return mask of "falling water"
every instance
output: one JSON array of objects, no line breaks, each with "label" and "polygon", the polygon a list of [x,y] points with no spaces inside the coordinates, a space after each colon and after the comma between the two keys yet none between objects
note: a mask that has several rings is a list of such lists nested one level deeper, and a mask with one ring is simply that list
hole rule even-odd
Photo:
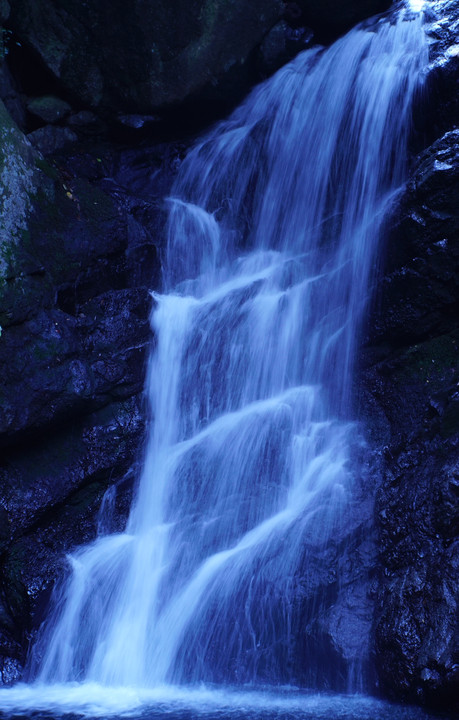
[{"label": "falling water", "polygon": [[150,363],[147,387],[152,413],[151,436],[136,499],[124,534],[105,535],[71,556],[72,576],[60,593],[32,658],[32,671],[41,683],[83,680],[107,685],[149,687],[207,681],[228,684],[255,682],[285,683],[313,677],[317,659],[312,652],[293,657],[303,625],[321,608],[301,600],[301,578],[309,573],[312,549],[324,546],[343,518],[355,471],[349,456],[357,435],[351,412],[352,370],[384,216],[404,178],[412,99],[427,61],[421,17],[400,9],[396,17],[356,29],[328,49],[307,50],[263,85],[225,122],[216,127],[186,158],[167,204],[170,210],[163,294],[154,294],[153,327],[156,347]]}]

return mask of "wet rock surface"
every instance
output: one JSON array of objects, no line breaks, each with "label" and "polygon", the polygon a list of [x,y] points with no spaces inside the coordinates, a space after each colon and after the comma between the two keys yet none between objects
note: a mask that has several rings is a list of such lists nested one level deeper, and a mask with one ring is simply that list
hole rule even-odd
[{"label": "wet rock surface", "polygon": [[457,209],[459,205],[459,130],[452,130],[441,137],[418,158],[417,164],[398,211],[399,217],[394,235],[387,248],[386,266],[381,293],[380,310],[372,329],[372,335],[382,342],[405,344],[410,341],[418,341],[441,335],[450,329],[459,315],[459,219]]},{"label": "wet rock surface", "polygon": [[457,707],[459,680],[459,543],[457,531],[459,526],[459,195],[458,131],[453,130],[446,133],[418,157],[410,181],[397,209],[387,248],[386,266],[380,289],[380,304],[371,324],[372,346],[368,348],[362,386],[367,395],[364,403],[373,440],[383,458],[383,479],[376,500],[380,574],[375,613],[375,659],[382,691],[394,698],[426,703],[452,711]]},{"label": "wet rock surface", "polygon": [[[148,412],[142,392],[151,337],[149,318],[152,302],[149,289],[158,286],[164,213],[162,204],[183,151],[183,143],[140,148],[115,147],[104,142],[74,143],[70,152],[44,157],[2,111],[2,152],[6,155],[2,200],[10,211],[1,227],[2,255],[0,294],[0,363],[3,371],[0,381],[0,675],[5,684],[20,678],[31,631],[37,629],[56,578],[66,572],[65,552],[94,538],[96,533],[122,529],[128,513],[137,465],[141,458]],[[112,495],[110,517],[99,520],[102,498],[110,486]]]},{"label": "wet rock surface", "polygon": [[430,2],[427,9],[432,61],[424,92],[414,119],[418,135],[428,147],[414,158],[409,181],[394,210],[385,251],[383,265],[363,356],[360,389],[361,410],[382,470],[382,482],[376,495],[375,520],[378,531],[378,580],[374,620],[374,655],[380,690],[391,698],[430,704],[433,708],[456,712],[459,693],[459,570],[458,559],[459,495],[456,488],[459,465],[459,168],[457,85],[459,73],[457,57],[459,14],[457,2]]}]

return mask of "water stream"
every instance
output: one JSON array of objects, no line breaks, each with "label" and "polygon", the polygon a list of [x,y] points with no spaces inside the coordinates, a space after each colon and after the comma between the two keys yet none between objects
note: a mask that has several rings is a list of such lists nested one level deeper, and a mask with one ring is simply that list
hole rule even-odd
[{"label": "water stream", "polygon": [[[72,577],[61,589],[31,659],[30,672],[36,688],[77,681],[89,687],[162,688],[209,683],[230,686],[319,682],[320,635],[316,641],[317,656],[298,641],[298,634],[322,612],[321,604],[305,599],[298,579],[311,571],[311,557],[331,542],[346,512],[357,468],[351,463],[352,447],[361,440],[352,413],[353,366],[374,273],[384,218],[405,178],[412,101],[428,61],[421,15],[401,9],[397,16],[355,29],[328,49],[307,50],[252,93],[245,103],[198,144],[183,163],[170,198],[163,290],[155,294],[152,321],[155,344],[146,381],[152,417],[148,451],[125,534],[102,534],[96,542],[71,554]],[[326,672],[328,686],[333,689],[333,672]]]}]

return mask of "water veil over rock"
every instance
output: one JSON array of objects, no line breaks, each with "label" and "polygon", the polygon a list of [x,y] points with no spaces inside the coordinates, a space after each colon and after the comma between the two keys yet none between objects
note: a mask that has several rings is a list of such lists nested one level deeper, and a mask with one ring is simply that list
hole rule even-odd
[{"label": "water veil over rock", "polygon": [[[349,660],[331,658],[318,630],[306,634],[333,600],[341,579],[337,567],[320,567],[321,552],[344,525],[358,466],[353,460],[354,448],[361,443],[351,408],[353,365],[384,218],[404,180],[412,102],[428,60],[422,17],[402,8],[395,16],[355,30],[329,48],[306,51],[261,87],[225,122],[216,127],[185,159],[168,203],[170,211],[162,293],[156,295],[152,323],[156,339],[147,380],[152,416],[149,444],[137,494],[125,533],[106,535],[70,556],[72,575],[55,595],[54,605],[31,656],[29,675],[42,684],[84,680],[111,686],[149,687],[195,683],[291,683],[335,689],[360,689],[359,653]],[[329,591],[312,598],[305,588],[315,572],[330,575]]]}]

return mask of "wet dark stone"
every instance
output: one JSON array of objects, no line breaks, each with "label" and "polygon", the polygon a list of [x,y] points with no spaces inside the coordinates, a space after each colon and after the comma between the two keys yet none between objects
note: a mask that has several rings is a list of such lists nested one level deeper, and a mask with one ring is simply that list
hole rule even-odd
[{"label": "wet dark stone", "polygon": [[0,97],[4,103],[11,117],[17,125],[24,129],[26,115],[24,106],[21,97],[19,88],[12,75],[6,62],[0,60]]},{"label": "wet dark stone", "polygon": [[396,212],[397,226],[394,230],[394,239],[388,244],[386,252],[386,267],[381,294],[381,305],[372,327],[372,333],[379,341],[391,344],[425,339],[434,334],[439,335],[450,328],[459,312],[459,246],[457,240],[459,232],[459,219],[457,211],[459,204],[459,131],[452,130],[439,139],[419,157],[406,191]]},{"label": "wet dark stone", "polygon": [[459,525],[458,465],[459,451],[459,218],[458,131],[448,131],[417,158],[410,180],[396,210],[387,245],[385,271],[381,277],[379,301],[369,329],[370,341],[361,378],[362,406],[373,442],[383,457],[383,481],[377,493],[376,514],[379,530],[379,578],[375,615],[375,657],[381,690],[392,698],[424,703],[452,712],[457,706],[459,682],[459,643],[458,604],[459,573],[457,529]]},{"label": "wet dark stone", "polygon": [[115,532],[124,528],[142,455],[148,409],[142,393],[151,336],[149,321],[152,300],[149,291],[159,283],[159,249],[163,242],[164,213],[160,199],[170,185],[182,151],[173,147],[129,149],[92,144],[54,155],[49,162],[30,152],[39,185],[22,243],[14,244],[6,283],[2,287],[0,362],[2,366],[0,418],[0,572],[0,675],[5,684],[19,679],[30,638],[42,620],[55,579],[66,572],[65,553],[95,537],[102,498],[109,487],[116,496],[111,517],[103,522]]}]

